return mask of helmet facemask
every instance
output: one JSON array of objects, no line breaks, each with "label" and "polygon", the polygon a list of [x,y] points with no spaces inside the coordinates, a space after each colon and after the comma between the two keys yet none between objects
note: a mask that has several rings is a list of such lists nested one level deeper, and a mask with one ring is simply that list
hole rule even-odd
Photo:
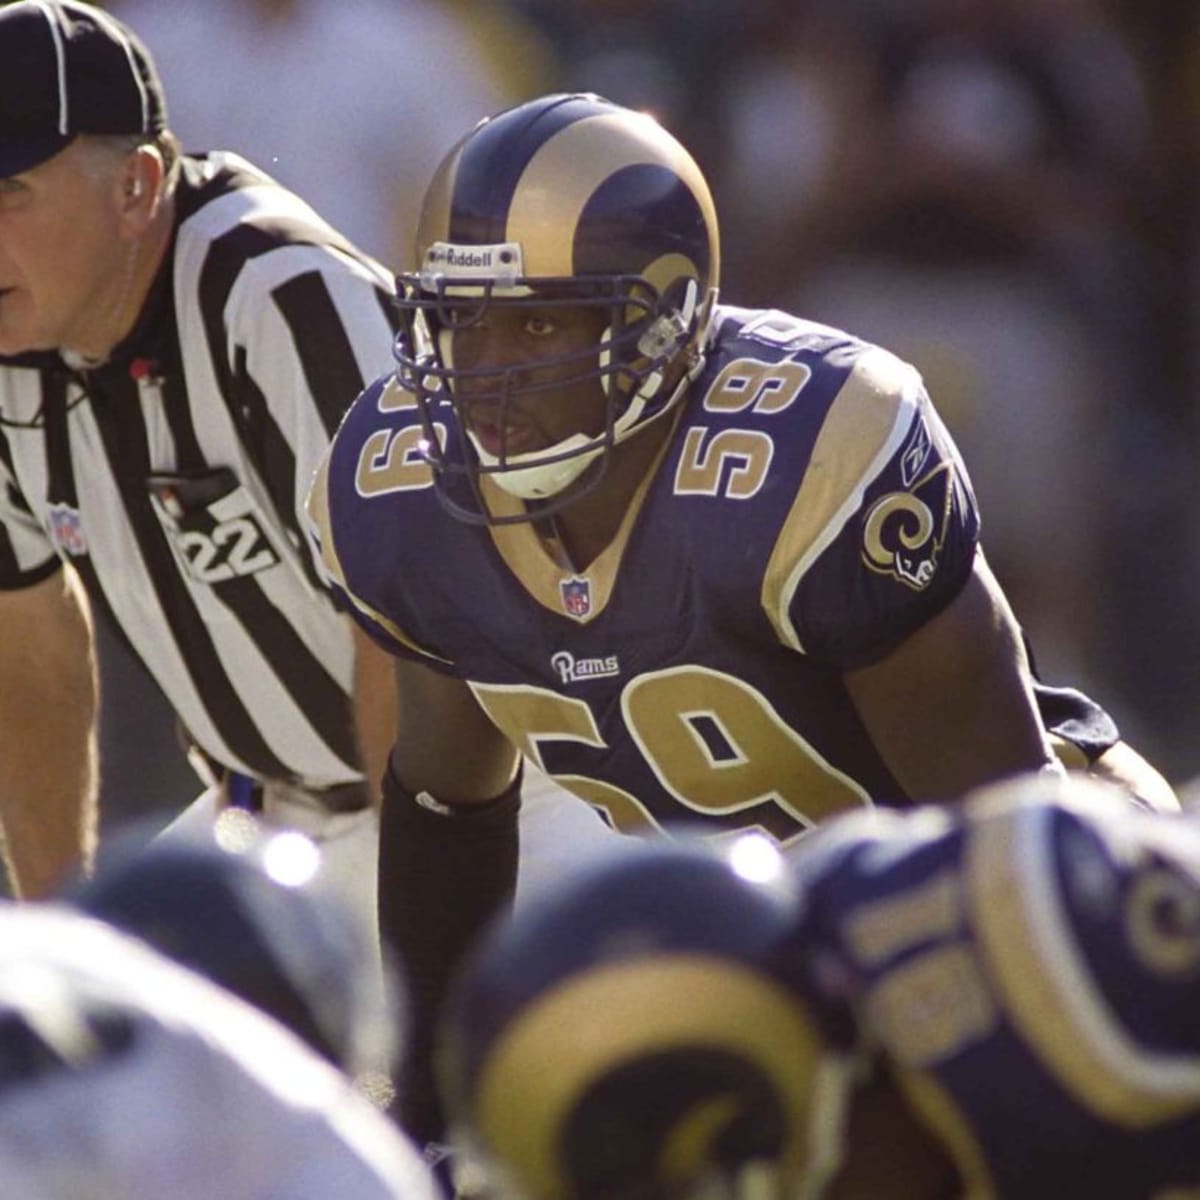
[{"label": "helmet facemask", "polygon": [[[423,453],[434,471],[439,500],[458,518],[476,524],[505,524],[545,517],[593,490],[604,476],[612,449],[672,407],[700,366],[711,302],[700,304],[696,279],[678,278],[664,295],[644,276],[536,277],[500,272],[486,278],[445,270],[445,263],[482,257],[501,258],[520,265],[519,245],[480,248],[437,243],[426,253],[426,269],[400,278],[403,331],[397,342],[398,381],[414,397],[427,433]],[[604,315],[603,330],[593,344],[576,352],[477,366],[455,360],[454,335],[470,331],[495,310],[593,309]],[[605,405],[600,429],[581,430],[537,449],[511,449],[506,443],[512,415],[528,418],[525,404],[594,380]],[[503,492],[536,505],[513,515],[496,514],[486,500],[483,479],[491,479]],[[448,451],[448,439],[437,428],[449,419],[456,428],[456,451]],[[496,435],[487,446],[476,430],[481,415]]]}]

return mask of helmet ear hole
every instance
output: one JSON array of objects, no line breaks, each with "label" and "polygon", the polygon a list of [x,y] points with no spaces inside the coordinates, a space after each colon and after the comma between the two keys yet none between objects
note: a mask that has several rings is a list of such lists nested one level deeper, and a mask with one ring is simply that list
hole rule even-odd
[{"label": "helmet ear hole", "polygon": [[677,311],[686,325],[690,325],[695,316],[699,290],[696,277],[678,277],[668,286],[663,296],[663,306],[672,311]]},{"label": "helmet ear hole", "polygon": [[626,305],[619,311],[626,321],[624,328],[636,333],[636,341],[624,336],[614,325],[605,330],[602,343],[629,346],[622,362],[629,368],[624,377],[627,386],[621,390],[620,358],[614,371],[612,353],[602,350],[600,358],[605,390],[610,394],[614,385],[622,392],[620,400],[627,404],[638,401],[640,408],[655,398],[672,375],[671,366],[693,338],[698,287],[695,278],[680,277],[673,280],[664,294],[655,297],[652,312],[638,305]]}]

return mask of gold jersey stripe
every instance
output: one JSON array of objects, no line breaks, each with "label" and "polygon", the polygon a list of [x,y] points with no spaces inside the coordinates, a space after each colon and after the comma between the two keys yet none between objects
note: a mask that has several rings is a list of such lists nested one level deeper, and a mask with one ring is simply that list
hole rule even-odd
[{"label": "gold jersey stripe", "polygon": [[967,853],[967,891],[980,945],[995,981],[998,999],[1019,1036],[1044,1067],[1087,1110],[1102,1119],[1127,1128],[1144,1128],[1194,1109],[1200,1094],[1200,1061],[1153,1053],[1136,1045],[1108,1007],[1074,941],[1058,891],[1046,810],[1020,807],[994,811],[971,827]]},{"label": "gold jersey stripe", "polygon": [[788,610],[804,575],[861,504],[866,487],[899,446],[908,431],[917,408],[919,377],[914,368],[883,349],[872,348],[859,357],[826,415],[795,498],[766,568],[761,593],[762,606],[783,644],[804,652],[804,647]]},{"label": "gold jersey stripe", "polygon": [[[673,440],[669,435],[630,501],[615,537],[589,566],[578,571],[559,562],[531,523],[526,521],[490,527],[490,534],[500,556],[531,597],[546,609],[561,616],[564,611],[560,584],[575,578],[584,578],[589,582],[591,603],[589,613],[575,620],[585,624],[599,616],[609,602],[624,552],[648,491]],[[493,515],[504,517],[524,513],[524,502],[505,492],[488,476],[483,475],[481,485],[486,506]]]}]

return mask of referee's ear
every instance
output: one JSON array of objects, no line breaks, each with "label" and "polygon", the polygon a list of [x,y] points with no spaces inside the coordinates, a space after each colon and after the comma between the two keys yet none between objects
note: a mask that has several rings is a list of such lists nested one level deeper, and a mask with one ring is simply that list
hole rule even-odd
[{"label": "referee's ear", "polygon": [[137,147],[128,158],[120,177],[122,217],[131,233],[139,236],[155,218],[161,205],[165,170],[162,154],[153,144],[144,144]]}]

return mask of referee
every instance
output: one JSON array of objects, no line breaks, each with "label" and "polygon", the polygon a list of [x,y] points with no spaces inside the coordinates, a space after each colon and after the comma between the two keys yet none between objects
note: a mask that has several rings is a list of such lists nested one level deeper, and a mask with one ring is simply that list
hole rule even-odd
[{"label": "referee", "polygon": [[146,48],[116,19],[83,3],[24,0],[0,8],[0,680],[0,811],[11,883],[19,896],[44,896],[93,855],[96,825],[96,674],[91,618],[109,621],[148,669],[175,711],[209,787],[198,812],[231,803],[256,808],[327,840],[365,830],[374,818],[363,771],[378,780],[394,726],[390,667],[334,607],[305,535],[301,506],[312,474],[346,406],[369,380],[391,367],[392,277],[330,228],[302,201],[232,153],[184,154],[168,129],[162,88]]}]

